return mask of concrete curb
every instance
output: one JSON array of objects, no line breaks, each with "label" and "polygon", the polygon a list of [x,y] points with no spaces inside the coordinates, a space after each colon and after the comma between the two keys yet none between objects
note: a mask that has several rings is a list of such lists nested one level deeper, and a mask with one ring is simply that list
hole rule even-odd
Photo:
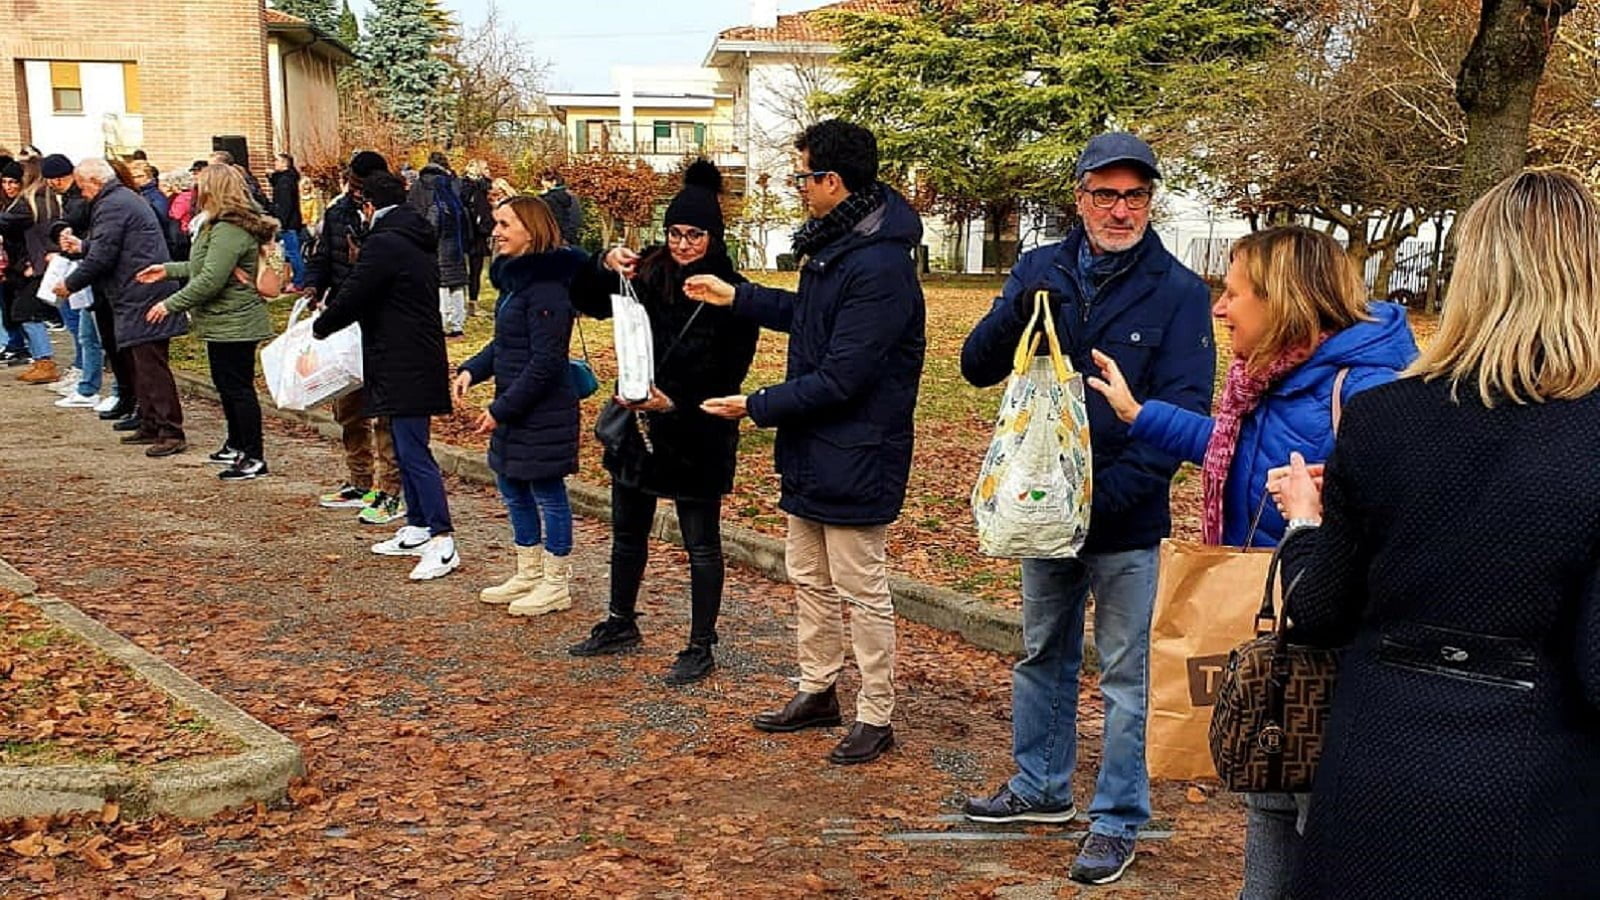
[{"label": "concrete curb", "polygon": [[[219,759],[171,762],[122,772],[115,765],[0,767],[0,819],[74,812],[98,812],[106,801],[118,802],[124,816],[138,818],[152,813],[199,820],[231,807],[260,801],[273,802],[285,796],[290,779],[305,772],[300,750],[293,742],[63,600],[47,595],[34,595],[31,589],[22,595],[57,625],[124,665],[209,721],[214,728],[245,746],[242,752]],[[12,590],[31,581],[0,559],[0,585]]]},{"label": "concrete curb", "polygon": [[[1016,610],[997,609],[972,597],[947,589],[896,576],[889,579],[897,612],[908,620],[957,633],[979,648],[1019,656],[1023,653],[1021,614]],[[723,524],[724,554],[729,561],[755,570],[776,581],[787,582],[783,542],[737,525]],[[441,470],[475,482],[493,485],[496,481],[482,453],[437,443],[432,448]],[[569,478],[568,488],[574,513],[608,523],[612,520],[608,490]],[[313,427],[324,436],[338,438],[341,432],[330,414],[321,408],[303,412],[277,409],[268,396],[262,395],[263,413]],[[664,503],[656,515],[655,534],[664,541],[683,544],[672,505]],[[218,393],[210,381],[188,372],[174,371],[174,376],[184,392],[217,401]]]}]

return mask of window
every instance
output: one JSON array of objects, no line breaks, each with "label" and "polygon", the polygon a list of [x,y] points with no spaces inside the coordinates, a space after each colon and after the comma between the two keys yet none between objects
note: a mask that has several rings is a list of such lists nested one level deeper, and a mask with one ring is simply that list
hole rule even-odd
[{"label": "window", "polygon": [[79,64],[75,62],[50,62],[50,69],[53,112],[57,114],[83,114],[83,99]]},{"label": "window", "polygon": [[138,115],[142,113],[139,74],[137,62],[124,62],[122,65],[123,73],[124,99],[124,111],[131,115]]},{"label": "window", "polygon": [[705,140],[705,123],[662,120],[656,120],[653,124],[654,153],[678,155],[694,152],[703,152]]}]

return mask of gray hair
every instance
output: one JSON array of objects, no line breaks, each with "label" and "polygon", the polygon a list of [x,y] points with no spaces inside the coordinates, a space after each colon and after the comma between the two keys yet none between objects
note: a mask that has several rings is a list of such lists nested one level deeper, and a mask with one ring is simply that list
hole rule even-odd
[{"label": "gray hair", "polygon": [[76,174],[88,181],[103,185],[116,182],[118,178],[114,169],[105,159],[97,157],[91,157],[80,161],[75,170]]}]

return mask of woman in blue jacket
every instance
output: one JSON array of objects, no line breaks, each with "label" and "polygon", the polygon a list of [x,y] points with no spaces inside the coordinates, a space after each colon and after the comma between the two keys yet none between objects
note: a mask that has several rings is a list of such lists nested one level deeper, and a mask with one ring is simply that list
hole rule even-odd
[{"label": "woman in blue jacket", "polygon": [[578,399],[569,377],[569,348],[574,320],[568,284],[589,259],[583,252],[563,245],[558,224],[543,200],[520,196],[495,208],[493,239],[501,255],[491,265],[490,279],[500,294],[493,341],[460,367],[453,386],[458,404],[470,386],[493,377],[496,396],[479,420],[479,433],[492,432],[488,458],[509,513],[517,555],[517,570],[509,580],[479,593],[483,603],[506,604],[511,615],[533,616],[570,608],[572,518],[564,478],[577,471],[579,435]]},{"label": "woman in blue jacket", "polygon": [[[1331,455],[1335,434],[1335,390],[1341,403],[1363,390],[1392,381],[1418,354],[1402,306],[1368,303],[1360,272],[1332,237],[1298,226],[1272,229],[1247,236],[1235,243],[1223,293],[1212,310],[1232,335],[1233,359],[1213,418],[1160,401],[1138,403],[1111,357],[1095,352],[1102,378],[1089,378],[1089,385],[1104,395],[1120,419],[1130,424],[1130,437],[1203,466],[1202,536],[1206,544],[1275,547],[1290,525],[1267,499],[1268,472],[1287,465],[1293,451],[1319,463]],[[1284,898],[1300,844],[1299,823],[1306,795],[1247,794],[1248,820],[1245,862],[1244,900]]]}]

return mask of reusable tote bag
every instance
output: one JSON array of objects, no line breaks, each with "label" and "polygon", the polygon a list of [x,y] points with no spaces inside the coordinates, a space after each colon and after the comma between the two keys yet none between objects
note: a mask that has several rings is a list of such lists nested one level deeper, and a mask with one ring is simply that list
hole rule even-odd
[{"label": "reusable tote bag", "polygon": [[649,399],[654,376],[653,337],[648,315],[627,277],[620,277],[621,292],[612,295],[614,345],[618,366],[617,394],[625,400],[639,402]]},{"label": "reusable tote bag", "polygon": [[264,347],[261,354],[263,374],[273,401],[281,409],[302,410],[337,398],[358,389],[362,384],[363,369],[360,326],[355,324],[318,341],[312,335],[312,319],[301,319],[309,303],[303,296],[294,305],[285,332]]},{"label": "reusable tote bag", "polygon": [[[1060,558],[1077,556],[1086,537],[1090,521],[1092,481],[1091,448],[1083,380],[1065,358],[1055,328],[1047,291],[1037,292],[1033,314],[1015,353],[1013,373],[1005,391],[993,437],[971,497],[981,552],[989,556],[1007,558]],[[1041,320],[1050,355],[1036,356],[1042,337],[1035,332]]]},{"label": "reusable tote bag", "polygon": [[[1256,636],[1257,614],[1273,555],[1272,548],[1249,548],[1270,495],[1264,493],[1242,548],[1166,539],[1159,550],[1157,591],[1150,633],[1146,760],[1151,779],[1186,780],[1215,777],[1209,734],[1217,693],[1232,650]],[[1335,376],[1331,425],[1337,432],[1346,370]]]}]

